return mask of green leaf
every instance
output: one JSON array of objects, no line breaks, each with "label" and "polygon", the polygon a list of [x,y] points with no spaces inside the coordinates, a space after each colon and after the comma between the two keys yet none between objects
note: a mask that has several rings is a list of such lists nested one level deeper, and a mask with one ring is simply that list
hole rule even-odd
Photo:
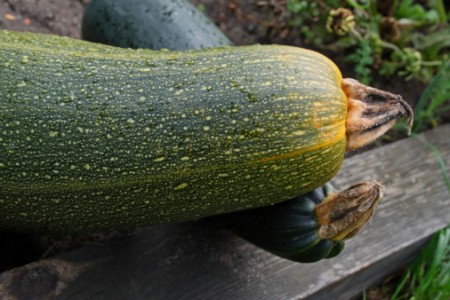
[{"label": "green leaf", "polygon": [[374,61],[372,57],[372,49],[368,40],[361,40],[358,47],[355,52],[348,56],[347,56],[346,60],[351,62],[355,64],[355,71],[358,78],[361,82],[365,84],[369,84],[372,79],[371,72],[372,72],[370,67]]},{"label": "green leaf", "polygon": [[438,13],[434,10],[425,10],[425,8],[419,4],[415,4],[413,0],[402,0],[397,8],[393,14],[396,19],[406,18],[410,19],[415,20],[421,23],[437,23],[439,19]]}]

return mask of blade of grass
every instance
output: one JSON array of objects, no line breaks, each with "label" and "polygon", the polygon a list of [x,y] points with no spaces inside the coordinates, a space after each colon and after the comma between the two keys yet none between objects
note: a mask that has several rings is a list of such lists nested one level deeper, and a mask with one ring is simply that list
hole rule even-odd
[{"label": "blade of grass", "polygon": [[[445,300],[450,298],[450,226],[434,234],[430,242],[424,247],[419,256],[409,267],[405,275],[395,290],[390,299],[393,300],[400,300],[405,298],[414,299],[428,299]],[[439,165],[444,182],[450,195],[450,181],[445,163],[439,150],[432,144],[428,142],[424,136],[413,135],[431,149]],[[404,286],[409,282],[408,289]],[[398,296],[405,290],[401,296]]]},{"label": "blade of grass", "polygon": [[[422,299],[447,300],[450,292],[450,278],[449,274],[450,266],[450,226],[437,232],[422,250],[418,257],[408,268],[404,277],[389,300],[414,299]],[[409,281],[408,288],[404,287]],[[403,292],[403,295],[398,295]]]},{"label": "blade of grass", "polygon": [[433,116],[436,112],[438,106],[450,100],[450,92],[448,89],[448,77],[450,70],[450,62],[442,63],[442,66],[439,71],[432,79],[422,94],[416,106],[415,111],[415,116],[416,116],[414,130],[416,132],[425,127],[424,123],[428,118],[424,118],[420,116]]},{"label": "blade of grass", "polygon": [[406,274],[398,285],[396,289],[392,295],[391,294],[390,300],[399,300],[405,298],[405,295],[399,297],[398,295],[401,293],[406,283],[407,283],[411,276],[411,272],[409,269]]},{"label": "blade of grass", "polygon": [[445,184],[449,193],[450,193],[450,180],[449,176],[447,172],[447,168],[440,152],[433,144],[429,143],[423,135],[419,136],[416,135],[414,136],[426,145],[431,149],[439,165],[440,170]]},{"label": "blade of grass", "polygon": [[436,9],[438,13],[440,23],[441,23],[445,24],[447,21],[447,16],[445,6],[443,1],[441,0],[435,0],[434,2]]},{"label": "blade of grass", "polygon": [[431,263],[428,267],[426,272],[424,272],[420,283],[415,292],[415,294],[419,295],[423,295],[430,291],[433,282],[438,274],[439,270],[439,265],[442,261],[442,259],[445,249],[446,245],[442,244],[441,237],[442,236],[438,236],[438,243],[434,248],[434,252],[432,248],[429,252],[433,254],[431,258]]},{"label": "blade of grass", "polygon": [[450,284],[450,282],[440,282],[448,275],[442,272],[445,270],[445,258],[449,256],[450,249],[449,245],[450,239],[450,228],[441,231],[434,236],[434,242],[427,250],[430,256],[425,258],[422,264],[424,269],[426,269],[420,282],[413,294],[416,299],[433,299],[429,297],[435,297],[435,299],[445,299],[443,293],[446,292],[442,289]]}]

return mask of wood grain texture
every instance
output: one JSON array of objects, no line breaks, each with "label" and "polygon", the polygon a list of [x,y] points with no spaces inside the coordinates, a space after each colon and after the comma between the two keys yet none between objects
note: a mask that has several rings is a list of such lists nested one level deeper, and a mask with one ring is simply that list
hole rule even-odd
[{"label": "wood grain texture", "polygon": [[44,260],[0,274],[0,299],[7,299],[232,299],[348,299],[358,293],[364,288],[380,280],[410,259],[432,233],[450,223],[450,198],[434,154],[424,141],[431,143],[440,151],[449,173],[450,171],[450,124],[429,132],[360,154],[345,160],[343,168],[334,180],[334,185],[340,189],[360,180],[376,179],[386,184],[386,194],[372,222],[355,238],[349,241],[343,253],[338,257],[313,264],[300,264],[281,259],[261,250],[206,221],[143,229],[119,240],[90,245],[55,258]]}]

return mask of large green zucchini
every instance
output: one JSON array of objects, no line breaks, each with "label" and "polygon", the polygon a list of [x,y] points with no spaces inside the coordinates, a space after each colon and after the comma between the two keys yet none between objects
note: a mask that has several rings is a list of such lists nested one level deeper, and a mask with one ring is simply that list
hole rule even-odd
[{"label": "large green zucchini", "polygon": [[97,230],[121,224],[125,226],[182,221],[247,208],[266,205],[285,200],[324,184],[338,171],[344,154],[346,103],[345,96],[340,87],[340,73],[328,59],[314,52],[290,47],[274,46],[255,46],[184,52],[156,52],[144,50],[135,51],[109,47],[54,36],[2,31],[0,35],[1,96],[0,111],[1,125],[0,200],[2,217],[1,226],[10,229],[31,227],[37,230]]},{"label": "large green zucchini", "polygon": [[[0,148],[0,229],[69,232],[97,230],[190,220],[227,212],[268,205],[286,200],[322,185],[335,175],[341,164],[346,146],[346,132],[353,141],[357,126],[347,118],[348,100],[343,90],[353,90],[341,84],[340,72],[333,63],[323,56],[311,51],[286,46],[254,46],[179,52],[119,49],[55,36],[0,31]],[[365,124],[362,132],[364,137],[385,127],[380,112],[374,114],[373,130]],[[385,122],[390,127],[394,118],[390,115]]]}]

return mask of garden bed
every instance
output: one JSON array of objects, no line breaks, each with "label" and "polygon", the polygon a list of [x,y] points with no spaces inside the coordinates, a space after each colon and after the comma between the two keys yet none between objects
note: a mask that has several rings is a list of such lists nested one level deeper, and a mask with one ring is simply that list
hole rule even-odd
[{"label": "garden bed", "polygon": [[[388,187],[387,195],[374,221],[365,234],[351,242],[339,263],[328,261],[311,266],[294,264],[274,257],[221,230],[218,238],[211,238],[211,229],[201,229],[198,224],[190,224],[187,229],[177,226],[147,229],[136,233],[118,232],[98,235],[57,237],[0,233],[5,246],[0,271],[5,271],[0,280],[0,297],[2,289],[7,290],[21,278],[18,274],[29,274],[35,265],[29,263],[43,259],[42,264],[55,262],[50,257],[56,256],[63,261],[79,260],[97,264],[93,269],[77,264],[80,276],[70,280],[63,273],[55,275],[69,287],[60,295],[74,296],[73,289],[77,290],[93,277],[87,270],[98,272],[100,283],[97,290],[86,289],[83,295],[87,297],[92,293],[103,293],[106,299],[110,292],[121,292],[110,288],[111,283],[124,282],[123,286],[116,286],[128,291],[133,283],[121,275],[108,277],[110,270],[108,265],[118,264],[124,268],[129,255],[148,255],[155,235],[159,243],[180,244],[182,251],[190,257],[190,262],[184,265],[176,248],[169,248],[155,260],[149,259],[148,264],[154,266],[160,264],[159,271],[166,272],[171,281],[165,284],[159,283],[160,289],[147,284],[153,275],[137,267],[134,278],[146,278],[139,284],[150,286],[142,291],[141,296],[148,296],[151,290],[162,296],[179,296],[170,284],[177,282],[184,284],[207,283],[216,287],[211,290],[194,289],[196,293],[206,298],[220,295],[225,298],[247,295],[260,299],[278,297],[293,298],[341,295],[345,298],[356,295],[360,290],[380,280],[407,261],[431,233],[449,223],[448,198],[439,172],[439,168],[430,150],[418,139],[413,138],[362,154],[348,160],[335,183],[341,187],[360,180],[376,178],[385,182]],[[275,1],[265,1],[195,0],[196,4],[202,5],[207,13],[236,45],[260,43],[267,44],[285,44],[313,48],[311,44],[304,42],[295,28],[290,27]],[[80,38],[80,22],[84,7],[90,1],[72,0],[43,0],[39,1],[9,0],[0,3],[0,28],[15,30],[51,33]],[[414,107],[427,85],[416,80],[405,81],[397,77],[389,79],[375,76],[374,86],[400,94]],[[446,162],[450,161],[448,150],[450,146],[441,137],[450,135],[448,126],[426,134],[428,141],[438,146]],[[353,65],[344,62],[345,52],[340,53],[324,50],[338,65],[346,77],[354,77]],[[194,245],[197,240],[199,244],[207,243],[207,249],[219,253],[205,261],[217,265],[219,270],[210,270],[202,259],[205,249],[199,249]],[[317,275],[303,282],[309,286],[307,290],[295,287],[297,277],[304,274],[305,270]],[[405,137],[401,132],[370,147],[378,146]],[[101,262],[96,255],[102,251],[110,251],[110,257]],[[367,170],[360,163],[371,158],[375,167]],[[421,190],[408,188],[418,182],[425,182]],[[122,248],[132,240],[137,248]],[[440,120],[441,124],[449,121],[448,115],[443,115]],[[400,162],[396,161],[392,151],[403,157]],[[388,170],[403,165],[403,171]],[[6,270],[27,265],[10,273]],[[378,234],[390,232],[388,239]],[[229,280],[227,284],[219,285],[222,280]],[[201,266],[198,272],[194,272],[196,266]],[[183,239],[186,235],[193,238],[188,240]],[[428,199],[432,205],[426,203],[423,199]],[[266,281],[274,273],[274,279]],[[116,241],[111,238],[123,238]],[[227,246],[221,244],[226,240]],[[67,251],[78,248],[73,252]],[[396,232],[390,230],[398,228]]]}]

